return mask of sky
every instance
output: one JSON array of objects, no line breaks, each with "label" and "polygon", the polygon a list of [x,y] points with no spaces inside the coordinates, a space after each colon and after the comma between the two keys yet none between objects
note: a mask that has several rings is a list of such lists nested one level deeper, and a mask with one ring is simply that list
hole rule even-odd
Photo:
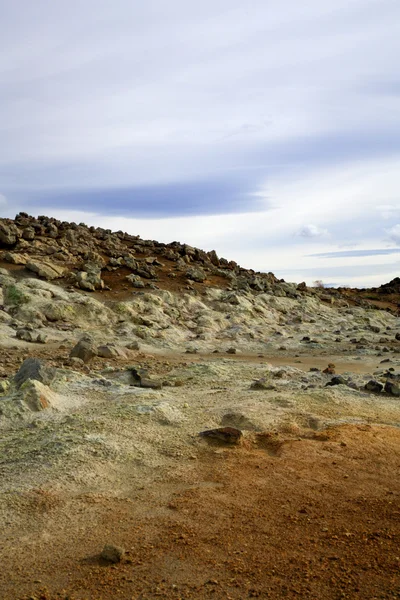
[{"label": "sky", "polygon": [[400,275],[400,4],[398,0],[205,0],[149,0],[140,3],[129,0],[0,0],[0,216],[13,217],[20,211],[119,230],[167,243],[175,240],[209,250],[252,269],[272,272],[288,281],[322,281],[331,285],[376,286]]}]

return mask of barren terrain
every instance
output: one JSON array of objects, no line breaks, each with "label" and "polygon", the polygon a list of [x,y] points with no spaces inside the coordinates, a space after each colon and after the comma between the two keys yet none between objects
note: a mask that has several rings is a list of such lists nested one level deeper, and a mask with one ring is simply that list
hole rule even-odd
[{"label": "barren terrain", "polygon": [[[400,334],[397,281],[382,290],[320,290],[279,281],[271,274],[256,274],[209,253],[175,243],[168,247],[128,236],[21,215],[14,222],[0,221],[1,269],[0,354],[0,483],[1,557],[0,596],[6,600],[207,599],[280,598],[333,599],[400,598],[400,372]],[[104,545],[114,545],[119,557],[113,562],[101,555]],[[226,435],[238,431],[236,444]]]}]

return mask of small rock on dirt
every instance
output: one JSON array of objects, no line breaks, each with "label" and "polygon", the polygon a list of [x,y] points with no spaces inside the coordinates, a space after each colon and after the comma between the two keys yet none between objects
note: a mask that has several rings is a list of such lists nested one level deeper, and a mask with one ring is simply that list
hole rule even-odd
[{"label": "small rock on dirt", "polygon": [[236,428],[230,427],[223,427],[215,429],[206,430],[199,433],[199,436],[218,441],[228,444],[238,444],[243,436],[242,431]]},{"label": "small rock on dirt", "polygon": [[106,544],[103,549],[100,555],[102,559],[112,563],[116,563],[121,562],[125,554],[125,550],[121,547],[116,546],[108,544]]}]

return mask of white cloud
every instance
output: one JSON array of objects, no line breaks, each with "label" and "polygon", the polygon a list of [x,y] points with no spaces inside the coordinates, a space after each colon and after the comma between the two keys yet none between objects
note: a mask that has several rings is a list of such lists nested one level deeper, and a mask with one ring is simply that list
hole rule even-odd
[{"label": "white cloud", "polygon": [[396,225],[391,228],[392,229],[387,230],[387,232],[389,236],[390,241],[394,242],[395,244],[400,245],[400,224],[396,224]]},{"label": "white cloud", "polygon": [[[386,92],[393,81],[400,49],[400,3],[396,0],[321,0],[269,2],[254,0],[250,8],[241,0],[204,0],[200,4],[182,0],[135,2],[128,0],[56,0],[21,0],[8,4],[0,22],[2,49],[0,57],[0,185],[9,202],[2,212],[31,211],[26,200],[30,191],[151,185],[185,181],[206,181],[217,175],[228,179],[239,174],[249,182],[248,198],[252,194],[264,198],[276,208],[271,212],[249,213],[244,198],[242,214],[171,219],[135,219],[112,216],[113,207],[102,207],[104,214],[86,205],[79,216],[50,204],[34,207],[39,212],[127,231],[167,242],[175,239],[216,251],[254,269],[281,271],[304,280],[299,271],[314,267],[322,271],[311,279],[329,280],[323,259],[307,258],[305,254],[328,252],[356,244],[359,249],[384,247],[388,235],[399,244],[397,226],[386,232],[387,220],[399,222],[400,204],[398,193],[400,104],[397,96]],[[357,268],[367,264],[369,258],[350,260]],[[338,259],[337,266],[349,266],[349,259]]]},{"label": "white cloud", "polygon": [[321,228],[313,224],[303,225],[297,232],[296,235],[301,237],[308,238],[314,238],[328,235],[328,230],[326,229]]}]

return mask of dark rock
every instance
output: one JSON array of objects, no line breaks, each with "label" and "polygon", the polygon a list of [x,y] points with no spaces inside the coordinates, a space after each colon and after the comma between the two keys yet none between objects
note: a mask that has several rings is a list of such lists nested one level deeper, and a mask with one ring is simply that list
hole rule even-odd
[{"label": "dark rock", "polygon": [[132,367],[128,370],[130,370],[133,381],[132,385],[139,387],[154,389],[162,389],[162,382],[158,380],[154,380],[148,377],[147,370],[143,369],[139,369]]},{"label": "dark rock", "polygon": [[343,385],[347,385],[347,381],[341,376],[336,376],[332,378],[331,381],[327,382],[325,387],[330,386]]},{"label": "dark rock", "polygon": [[268,380],[264,378],[255,381],[251,384],[250,389],[255,390],[271,390],[275,389],[275,386],[268,382]]},{"label": "dark rock", "polygon": [[51,384],[54,379],[56,373],[56,369],[48,366],[38,359],[36,358],[27,358],[22,364],[15,376],[14,379],[17,388],[21,387],[28,379],[36,380],[48,386]]},{"label": "dark rock", "polygon": [[240,430],[233,427],[223,427],[218,429],[207,430],[199,433],[199,436],[204,437],[208,439],[215,440],[228,444],[238,444],[240,441],[243,435]]},{"label": "dark rock", "polygon": [[11,246],[15,245],[18,239],[19,235],[19,231],[17,227],[12,223],[6,223],[3,219],[0,222],[0,242],[5,245]]},{"label": "dark rock", "polygon": [[365,389],[372,392],[379,393],[382,391],[383,387],[383,385],[375,380],[371,380],[365,384]]},{"label": "dark rock", "polygon": [[228,349],[227,349],[226,353],[231,354],[237,354],[237,349],[233,347],[232,347]]},{"label": "dark rock", "polygon": [[400,386],[392,380],[387,380],[385,384],[384,390],[390,395],[397,397],[399,397],[400,395]]},{"label": "dark rock", "polygon": [[69,356],[72,358],[76,357],[81,359],[85,363],[87,363],[94,358],[98,354],[94,346],[93,341],[88,338],[82,338],[74,347],[71,351]]}]

